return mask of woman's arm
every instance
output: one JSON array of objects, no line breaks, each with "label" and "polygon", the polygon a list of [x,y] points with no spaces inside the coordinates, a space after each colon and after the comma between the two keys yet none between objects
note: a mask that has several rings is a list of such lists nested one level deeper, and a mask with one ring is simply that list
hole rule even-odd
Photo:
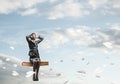
[{"label": "woman's arm", "polygon": [[29,41],[31,41],[31,35],[27,35],[29,36],[26,36],[26,40]]},{"label": "woman's arm", "polygon": [[39,36],[38,37],[37,43],[41,43],[39,42],[43,41],[44,38]]}]

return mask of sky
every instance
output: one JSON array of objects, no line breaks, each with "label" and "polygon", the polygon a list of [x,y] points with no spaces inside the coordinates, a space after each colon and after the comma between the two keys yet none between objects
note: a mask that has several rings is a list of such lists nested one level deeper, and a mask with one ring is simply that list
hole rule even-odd
[{"label": "sky", "polygon": [[[0,0],[0,47],[0,53],[16,57],[27,62],[29,58],[28,53],[29,49],[25,37],[33,32],[34,32],[43,37],[44,41],[39,44],[39,50],[42,61],[43,60],[49,61],[50,64],[49,67],[50,68],[59,70],[66,74],[69,79],[81,79],[81,81],[90,81],[84,84],[89,84],[89,82],[92,84],[101,84],[102,82],[105,84],[119,84],[120,82],[119,80],[120,76],[118,75],[120,68],[120,39],[120,11],[119,13],[120,7],[120,0],[63,0]],[[81,71],[84,71],[87,75],[81,77]]]}]

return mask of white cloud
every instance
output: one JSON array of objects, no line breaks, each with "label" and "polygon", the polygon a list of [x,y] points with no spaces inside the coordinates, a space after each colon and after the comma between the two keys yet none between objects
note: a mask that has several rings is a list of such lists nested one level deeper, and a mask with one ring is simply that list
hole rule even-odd
[{"label": "white cloud", "polygon": [[110,0],[110,4],[111,3],[113,8],[120,8],[120,1],[118,0]]},{"label": "white cloud", "polygon": [[[57,31],[52,32],[52,34],[48,35],[51,37],[47,37],[49,38],[42,43],[42,47],[49,48],[54,47],[52,46],[57,46],[69,43],[76,44],[74,45],[89,46],[91,44],[95,44],[96,42],[93,38],[93,37],[89,32],[84,29],[85,26],[81,26],[76,28],[71,28],[63,29],[65,30],[60,29]],[[89,27],[85,27],[88,29],[89,29]]]},{"label": "white cloud", "polygon": [[113,29],[117,31],[120,31],[120,25],[118,24],[112,24],[111,27],[111,29]]},{"label": "white cloud", "polygon": [[31,15],[34,14],[38,14],[38,12],[39,14],[38,9],[34,8],[30,8],[32,9],[28,9],[26,10],[21,12],[20,14],[23,16]]},{"label": "white cloud", "polygon": [[18,0],[18,2],[16,1],[5,0],[1,0],[0,3],[0,13],[7,14],[9,13],[17,10],[17,7],[18,9],[21,5],[19,2]]},{"label": "white cloud", "polygon": [[100,29],[93,28],[93,29],[89,27],[85,26],[80,26],[72,28],[60,29],[56,31],[55,29],[54,32],[48,33],[48,36],[41,45],[44,48],[49,48],[57,46],[60,46],[66,44],[73,44],[79,46],[83,46],[97,48],[102,48],[102,49],[106,47],[106,48],[111,49],[119,49],[120,47],[120,39],[119,41],[120,33],[119,28],[120,26],[118,25],[113,25],[109,26],[109,29],[107,29],[103,30],[102,28]]},{"label": "white cloud", "polygon": [[41,46],[46,48],[50,48],[54,46],[56,46],[63,45],[67,43],[71,43],[71,42],[75,44],[75,45],[84,46],[89,46],[90,44],[94,44],[96,42],[93,38],[91,34],[84,29],[85,26],[79,26],[81,27],[74,28],[60,29],[56,31],[55,29],[54,33],[53,31],[51,35],[49,35],[50,37],[45,38],[48,39],[44,41]]},{"label": "white cloud", "polygon": [[88,15],[89,13],[89,11],[85,10],[83,5],[79,2],[77,2],[72,0],[68,1],[69,0],[65,1],[64,2],[57,5],[53,7],[49,14],[49,19],[57,19],[67,17],[83,17],[84,15]]},{"label": "white cloud", "polygon": [[25,8],[30,8],[36,6],[36,5],[47,1],[45,0],[21,0],[23,1],[20,0],[20,2],[23,6]]},{"label": "white cloud", "polygon": [[64,35],[57,33],[54,32],[53,35],[52,39],[50,39],[54,41],[52,42],[56,45],[60,44],[60,43],[64,44],[64,43],[68,42],[68,40]]},{"label": "white cloud", "polygon": [[[39,16],[39,10],[42,11],[42,14],[46,14],[48,19],[60,19],[60,18],[62,19],[66,17],[70,17],[74,18],[83,17],[90,14],[91,7],[95,10],[99,10],[105,14],[107,13],[108,14],[117,15],[115,16],[120,16],[120,11],[119,13],[120,7],[120,1],[118,0],[89,0],[84,2],[77,0],[64,0],[63,2],[59,0],[1,0],[0,3],[0,14],[2,14],[17,13],[23,16],[35,14],[38,14]],[[42,4],[45,3],[50,4],[48,5],[45,4],[47,8],[47,9],[46,11],[43,5],[43,9],[37,8],[40,7],[38,6]]]},{"label": "white cloud", "polygon": [[84,30],[83,27],[85,26],[80,26],[82,27],[75,28],[77,29],[71,28],[66,29],[66,32],[70,39],[72,39],[74,43],[78,45],[82,45],[86,46],[90,44],[95,42],[90,33]]},{"label": "white cloud", "polygon": [[14,12],[21,11],[21,9],[23,10],[27,9],[25,10],[32,8],[36,5],[40,3],[42,3],[46,1],[47,0],[1,0],[0,3],[0,14],[6,14]]},{"label": "white cloud", "polygon": [[56,46],[67,43],[69,40],[66,36],[61,34],[62,33],[57,32],[53,32],[52,35],[53,36],[50,36],[48,40],[44,41],[44,44],[43,42],[41,46],[47,48],[51,48],[52,46]]},{"label": "white cloud", "polygon": [[101,10],[98,8],[102,8],[100,9],[105,12],[102,13],[106,14],[106,13],[118,16],[120,16],[120,11],[119,13],[120,7],[119,3],[120,5],[120,1],[118,0],[89,0],[88,3],[92,8],[97,10],[97,9]]},{"label": "white cloud", "polygon": [[85,33],[80,30],[82,29],[78,29],[68,28],[67,30],[66,28],[66,33],[71,36],[74,37],[76,37],[82,33],[82,34]]},{"label": "white cloud", "polygon": [[94,9],[95,9],[102,6],[108,2],[108,0],[89,0],[88,2],[93,8]]},{"label": "white cloud", "polygon": [[54,3],[60,0],[49,0],[49,2]]},{"label": "white cloud", "polygon": [[107,13],[109,13],[113,15],[120,16],[120,10],[119,12],[120,8],[120,4],[119,6],[120,2],[120,0],[109,0],[109,2],[108,2],[110,5],[111,6],[106,8]]}]

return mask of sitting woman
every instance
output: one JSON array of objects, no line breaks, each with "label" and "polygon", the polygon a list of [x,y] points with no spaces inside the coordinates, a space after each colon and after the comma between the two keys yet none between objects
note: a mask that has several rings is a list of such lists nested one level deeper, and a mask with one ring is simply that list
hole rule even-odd
[{"label": "sitting woman", "polygon": [[29,55],[30,59],[29,57],[30,62],[33,64],[33,70],[35,73],[33,75],[33,81],[38,81],[39,79],[38,78],[39,66],[40,58],[38,49],[38,45],[43,39],[43,38],[39,36],[37,38],[36,33],[33,33],[27,36],[26,37],[27,43],[28,41],[29,51]]}]

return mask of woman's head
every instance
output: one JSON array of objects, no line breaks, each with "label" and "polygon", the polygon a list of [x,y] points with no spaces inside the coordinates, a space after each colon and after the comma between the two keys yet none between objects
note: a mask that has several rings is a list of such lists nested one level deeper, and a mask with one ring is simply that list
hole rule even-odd
[{"label": "woman's head", "polygon": [[36,33],[32,33],[31,35],[31,39],[34,40],[36,39]]}]

